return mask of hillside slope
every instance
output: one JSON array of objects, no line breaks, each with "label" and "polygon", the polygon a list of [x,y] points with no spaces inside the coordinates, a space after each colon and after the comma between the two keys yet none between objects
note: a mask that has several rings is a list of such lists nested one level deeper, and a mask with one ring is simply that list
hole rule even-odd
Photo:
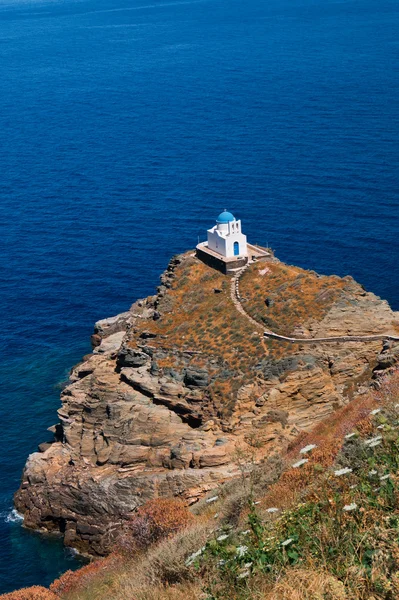
[{"label": "hillside slope", "polygon": [[[391,368],[399,354],[399,347],[380,340],[364,343],[293,345],[263,339],[262,330],[236,308],[231,295],[230,278],[208,267],[189,252],[171,260],[155,296],[136,302],[127,313],[97,323],[94,337],[95,351],[72,370],[69,385],[62,391],[58,423],[54,428],[56,441],[41,445],[40,451],[29,456],[20,488],[15,497],[16,508],[25,516],[25,525],[36,529],[62,531],[66,544],[99,556],[108,553],[136,508],[152,498],[177,496],[191,505],[219,483],[238,477],[237,453],[250,453],[255,463],[277,451],[282,452],[301,431],[306,431],[357,396],[366,392],[376,374]],[[318,334],[397,333],[398,320],[385,301],[366,291],[351,278],[325,277],[284,264],[272,257],[253,265],[243,274],[240,286],[244,307],[258,322],[274,326],[276,332]]]},{"label": "hillside slope", "polygon": [[[108,558],[98,560],[77,572],[69,572],[53,583],[48,590],[32,588],[1,596],[3,600],[207,600],[395,600],[399,594],[399,495],[398,490],[399,446],[399,371],[378,381],[378,390],[361,396],[329,417],[310,432],[301,434],[283,455],[270,457],[255,467],[243,470],[240,479],[220,485],[196,506],[194,521],[182,519],[180,530],[146,549],[136,544],[147,534],[130,529],[129,544],[119,545]],[[165,512],[161,520],[165,526],[171,520]]]}]

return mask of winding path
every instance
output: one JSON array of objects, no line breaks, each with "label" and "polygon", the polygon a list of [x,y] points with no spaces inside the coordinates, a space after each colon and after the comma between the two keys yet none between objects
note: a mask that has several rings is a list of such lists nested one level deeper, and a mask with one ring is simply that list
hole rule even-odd
[{"label": "winding path", "polygon": [[310,344],[317,343],[334,343],[363,342],[363,343],[382,340],[399,341],[399,336],[387,334],[382,334],[358,336],[338,336],[314,338],[295,338],[283,336],[269,330],[265,330],[263,325],[251,317],[247,312],[243,306],[239,288],[239,282],[240,278],[250,265],[252,261],[249,261],[244,267],[235,273],[231,280],[231,298],[238,311],[243,315],[258,329],[262,329],[264,337],[290,343]]}]

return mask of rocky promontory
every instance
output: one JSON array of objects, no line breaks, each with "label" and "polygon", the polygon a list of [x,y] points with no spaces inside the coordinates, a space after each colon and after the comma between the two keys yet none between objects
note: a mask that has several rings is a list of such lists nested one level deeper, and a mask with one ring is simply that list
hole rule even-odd
[{"label": "rocky promontory", "polygon": [[[221,481],[237,476],[237,449],[248,450],[259,460],[284,448],[299,432],[306,430],[373,384],[378,375],[394,366],[399,356],[399,343],[384,339],[384,335],[398,336],[399,317],[385,302],[348,277],[325,276],[281,263],[272,255],[251,264],[239,277],[241,311],[237,309],[231,290],[231,278],[203,264],[191,251],[171,259],[155,295],[135,302],[128,312],[97,322],[92,338],[93,352],[72,370],[68,385],[62,392],[57,424],[53,428],[54,442],[41,444],[40,451],[29,455],[15,500],[16,508],[24,515],[26,527],[63,533],[66,544],[89,554],[102,555],[109,551],[127,519],[141,503],[158,496],[178,496],[192,504]],[[263,337],[262,327],[280,334],[308,338],[360,335],[382,335],[381,339],[361,342],[289,344]]]}]

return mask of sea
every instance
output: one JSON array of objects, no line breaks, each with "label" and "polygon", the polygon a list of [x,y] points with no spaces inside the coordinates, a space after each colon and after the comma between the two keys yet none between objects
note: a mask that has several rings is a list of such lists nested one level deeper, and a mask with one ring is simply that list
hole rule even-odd
[{"label": "sea", "polygon": [[350,275],[399,310],[398,228],[399,206],[399,6],[396,0],[69,0],[0,0],[0,593],[35,584],[47,585],[62,572],[82,565],[78,557],[63,548],[61,539],[26,531],[12,504],[27,456],[52,435],[46,429],[55,423],[60,390],[72,365],[90,350],[89,338],[95,321],[128,309],[136,299],[153,293],[170,256],[195,246],[225,207],[240,219],[250,242],[272,247],[281,260],[326,274]]}]

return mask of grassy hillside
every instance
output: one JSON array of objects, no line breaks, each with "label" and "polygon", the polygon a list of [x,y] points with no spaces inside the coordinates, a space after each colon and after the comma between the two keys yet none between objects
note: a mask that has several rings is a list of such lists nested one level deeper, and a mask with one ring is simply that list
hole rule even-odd
[{"label": "grassy hillside", "polygon": [[271,456],[261,465],[251,466],[251,455],[236,453],[243,476],[214,490],[194,508],[195,515],[190,517],[181,505],[143,507],[111,557],[93,563],[74,573],[68,572],[46,590],[37,588],[1,596],[2,600],[206,600],[346,600],[393,600],[399,597],[399,373],[395,372],[373,393],[361,397],[341,409],[311,432],[300,436],[283,457]]},{"label": "grassy hillside", "polygon": [[245,308],[254,319],[265,324],[271,330],[282,335],[291,335],[295,329],[311,318],[317,321],[321,321],[331,307],[338,301],[349,302],[345,295],[353,286],[353,280],[340,278],[336,276],[321,276],[312,271],[308,271],[295,266],[288,265],[281,263],[266,263],[259,262],[251,265],[242,277],[240,287],[242,297],[245,302]]},{"label": "grassy hillside", "polygon": [[[179,372],[190,362],[190,366],[197,368],[206,368],[210,376],[209,395],[215,406],[219,406],[221,415],[229,415],[234,405],[237,391],[244,385],[256,381],[260,376],[259,365],[262,360],[276,361],[298,352],[298,345],[283,346],[280,342],[264,341],[261,330],[257,329],[244,315],[237,311],[231,298],[230,288],[231,284],[230,278],[209,267],[194,257],[193,253],[187,253],[178,257],[178,264],[174,266],[173,272],[167,273],[164,279],[167,286],[163,297],[157,300],[157,308],[163,317],[155,320],[144,319],[136,325],[129,344],[134,348],[143,343],[142,336],[148,336],[148,344],[153,350],[159,372],[167,375],[173,370]],[[257,279],[246,276],[246,290],[255,297],[257,293]],[[307,317],[312,316],[317,319],[318,313],[313,314],[311,307],[307,307]]]}]

